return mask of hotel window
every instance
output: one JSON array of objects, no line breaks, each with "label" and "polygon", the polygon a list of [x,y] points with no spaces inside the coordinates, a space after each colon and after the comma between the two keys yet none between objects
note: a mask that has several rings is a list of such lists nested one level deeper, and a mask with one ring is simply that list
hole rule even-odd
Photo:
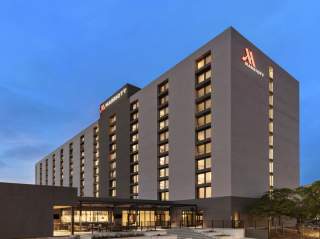
[{"label": "hotel window", "polygon": [[93,193],[94,197],[99,197],[99,163],[100,159],[99,152],[99,130],[98,126],[95,126],[93,129],[93,145],[94,149],[93,156]]},{"label": "hotel window", "polygon": [[83,197],[84,195],[84,191],[85,179],[84,175],[85,175],[84,169],[85,163],[85,137],[83,134],[80,138],[80,196]]},{"label": "hotel window", "polygon": [[168,111],[168,107],[166,107],[162,109],[159,111],[159,117],[161,118],[167,115],[168,115],[169,109]]},{"label": "hotel window", "polygon": [[42,185],[42,163],[40,163],[39,166],[39,176],[40,178],[39,177],[40,185]]},{"label": "hotel window", "polygon": [[[211,169],[212,163],[211,159],[212,129],[212,112],[211,114],[212,102],[211,95],[213,86],[212,85],[212,70],[211,66],[212,58],[210,51],[196,61],[195,83],[196,97],[196,107],[195,118],[196,122],[195,133],[195,137],[196,145],[195,143],[196,153],[195,157],[196,163],[196,177],[197,181],[195,186],[196,188],[196,198],[202,199],[203,198],[209,198],[212,196],[211,179]],[[200,97],[207,97],[204,99]]]},{"label": "hotel window", "polygon": [[169,136],[169,133],[170,132],[166,131],[159,134],[159,139],[160,143],[162,141],[168,140]]},{"label": "hotel window", "polygon": [[202,130],[197,132],[197,139],[198,141],[202,141],[208,139],[212,138],[211,137],[211,128],[207,128],[209,129]]},{"label": "hotel window", "polygon": [[211,74],[211,70],[209,70],[203,73],[198,75],[197,78],[197,84],[199,84],[205,81],[210,80],[212,75]]},{"label": "hotel window", "polygon": [[268,138],[269,152],[268,158],[269,164],[269,189],[270,193],[273,189],[274,185],[274,173],[273,175],[274,169],[274,81],[274,72],[273,67],[269,66],[269,82],[268,86],[269,96],[268,114],[269,120],[268,126],[269,132]]},{"label": "hotel window", "polygon": [[138,151],[139,147],[138,148],[138,144],[133,144],[131,147],[131,152],[135,152]]},{"label": "hotel window", "polygon": [[70,143],[69,146],[69,187],[72,187],[73,185],[73,166],[74,168],[73,159],[73,143]]},{"label": "hotel window", "polygon": [[46,171],[45,178],[45,184],[48,185],[48,159],[46,159],[45,164],[45,173]]},{"label": "hotel window", "polygon": [[211,124],[211,113],[208,113],[208,114],[201,116],[197,118],[197,127],[199,127],[203,126],[207,124]]},{"label": "hotel window", "polygon": [[131,136],[131,142],[135,142],[138,141],[138,134],[137,133],[132,135]]},{"label": "hotel window", "polygon": [[117,172],[116,164],[117,156],[116,151],[117,147],[116,138],[116,131],[117,117],[115,114],[109,117],[109,140],[110,138],[109,145],[109,160],[110,158],[109,165],[109,196],[114,197],[116,196],[116,174],[117,176],[116,170]]},{"label": "hotel window", "polygon": [[162,168],[161,170],[160,168],[159,175],[161,177],[168,177],[169,175],[169,168]]},{"label": "hotel window", "polygon": [[159,165],[162,166],[169,164],[169,156],[167,155],[165,156],[163,156],[159,158]]},{"label": "hotel window", "polygon": [[160,154],[165,153],[169,151],[169,144],[167,143],[165,144],[163,144],[159,146],[159,152]]},{"label": "hotel window", "polygon": [[56,165],[55,154],[53,154],[52,159],[52,185],[54,186],[55,185],[55,181],[56,169]]},{"label": "hotel window", "polygon": [[168,81],[166,81],[166,82],[158,86],[160,87],[159,88],[158,87],[159,91],[160,94],[165,92],[168,91],[169,87]]},{"label": "hotel window", "polygon": [[162,105],[168,103],[168,95],[166,95],[164,96],[159,98],[159,104]]},{"label": "hotel window", "polygon": [[[159,200],[169,200],[169,188],[164,185],[163,177],[169,177],[169,141],[168,143],[169,137],[169,81],[168,79],[162,83],[158,85],[158,144],[158,196]],[[168,179],[165,180],[168,181]]]},{"label": "hotel window", "polygon": [[133,154],[131,157],[132,160],[130,161],[133,163],[135,163],[139,161],[139,154]]},{"label": "hotel window", "polygon": [[160,183],[160,190],[170,189],[169,188],[169,181],[167,180],[162,180],[158,183]]},{"label": "hotel window", "polygon": [[197,196],[199,199],[210,198],[212,197],[212,191],[211,186],[206,186],[208,187],[198,187],[197,190]]},{"label": "hotel window", "polygon": [[209,143],[197,145],[196,150],[197,156],[201,156],[202,155],[211,153],[211,142]]},{"label": "hotel window", "polygon": [[208,54],[208,55],[202,58],[196,62],[196,69],[198,70],[211,63],[212,59],[211,54]]},{"label": "hotel window", "polygon": [[207,157],[207,158],[197,160],[197,170],[211,169],[211,157]]},{"label": "hotel window", "polygon": [[110,136],[110,141],[112,142],[116,141],[116,135],[115,134]]},{"label": "hotel window", "polygon": [[130,165],[131,163],[130,170],[130,198],[134,199],[138,199],[139,189],[138,179],[139,169],[139,131],[138,133],[139,127],[139,103],[140,102],[136,101],[131,103],[130,110],[131,108],[130,116],[133,122],[130,126],[130,142],[131,146],[130,157]]},{"label": "hotel window", "polygon": [[211,107],[211,99],[207,99],[207,100],[201,102],[197,104],[197,112],[201,112],[207,109],[210,109]]},{"label": "hotel window", "polygon": [[166,119],[159,122],[159,130],[161,130],[169,126],[169,124],[168,119]]},{"label": "hotel window", "polygon": [[206,86],[205,86],[201,88],[196,91],[197,93],[197,97],[199,98],[207,94],[211,93],[211,88],[212,90],[211,84]]},{"label": "hotel window", "polygon": [[62,148],[60,151],[60,186],[63,186],[64,180],[64,153]]},{"label": "hotel window", "polygon": [[138,130],[138,123],[134,123],[136,124],[132,124],[131,127],[131,132],[134,132]]},{"label": "hotel window", "polygon": [[211,172],[207,172],[205,173],[201,173],[197,175],[197,184],[199,185],[203,184],[207,184],[211,183]]}]

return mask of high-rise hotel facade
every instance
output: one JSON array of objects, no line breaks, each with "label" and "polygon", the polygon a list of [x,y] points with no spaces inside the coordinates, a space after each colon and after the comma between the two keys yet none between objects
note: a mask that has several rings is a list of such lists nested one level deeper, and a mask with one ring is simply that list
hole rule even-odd
[{"label": "high-rise hotel facade", "polygon": [[205,216],[223,214],[225,218],[240,210],[253,199],[274,188],[288,187],[293,188],[299,186],[299,83],[290,75],[234,29],[229,28],[143,88],[127,84],[100,105],[100,116],[97,121],[38,162],[36,166],[36,184],[61,186],[78,188],[78,196],[85,197],[131,199],[143,199],[165,201],[173,201],[197,204]]}]

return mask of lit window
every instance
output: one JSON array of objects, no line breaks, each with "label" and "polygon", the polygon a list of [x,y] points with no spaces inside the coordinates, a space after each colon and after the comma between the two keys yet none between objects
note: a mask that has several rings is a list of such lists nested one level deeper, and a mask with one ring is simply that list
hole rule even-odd
[{"label": "lit window", "polygon": [[169,156],[167,155],[159,158],[159,163],[161,166],[164,165],[169,164]]},{"label": "lit window", "polygon": [[165,83],[161,85],[159,85],[159,93],[162,93],[168,90],[169,85],[167,81],[166,83]]},{"label": "lit window", "polygon": [[161,192],[160,195],[160,199],[161,201],[165,201],[169,200],[169,192]]},{"label": "lit window", "polygon": [[211,92],[211,85],[207,85],[207,86],[201,88],[197,90],[197,97],[201,97]]},{"label": "lit window", "polygon": [[273,79],[274,77],[274,72],[273,67],[270,66],[269,69],[269,78]]},{"label": "lit window", "polygon": [[169,136],[169,132],[167,131],[164,132],[159,134],[159,140],[162,141],[167,140]]},{"label": "lit window", "polygon": [[116,152],[115,152],[111,154],[110,155],[110,159],[111,161],[116,159]]},{"label": "lit window", "polygon": [[135,142],[138,141],[138,134],[135,134],[131,136],[131,142]]},{"label": "lit window", "polygon": [[159,170],[159,176],[162,177],[168,177],[169,175],[169,168],[163,168]]},{"label": "lit window", "polygon": [[131,119],[132,121],[138,119],[138,113],[134,113],[131,115]]},{"label": "lit window", "polygon": [[140,165],[136,164],[132,166],[132,170],[130,170],[134,173],[138,173],[139,171],[139,166]]},{"label": "lit window", "polygon": [[168,95],[164,95],[166,96],[161,97],[159,100],[160,105],[164,104],[168,102]]},{"label": "lit window", "polygon": [[197,112],[200,112],[206,110],[206,109],[210,109],[211,107],[211,99],[210,99],[203,101],[197,104]]},{"label": "lit window", "polygon": [[207,128],[209,129],[199,131],[198,133],[197,131],[197,140],[200,141],[211,138],[211,128]]},{"label": "lit window", "polygon": [[198,160],[197,163],[197,170],[210,169],[211,167],[211,157],[206,157],[208,158]]},{"label": "lit window", "polygon": [[197,76],[197,84],[199,84],[205,81],[210,79],[211,77],[211,70],[209,70]]},{"label": "lit window", "polygon": [[132,124],[131,127],[131,131],[133,132],[137,130],[138,130],[138,123],[134,123],[136,124]]},{"label": "lit window", "polygon": [[110,118],[110,122],[109,120],[110,124],[114,124],[116,121],[116,115],[115,115],[111,117]]},{"label": "lit window", "polygon": [[274,88],[273,83],[271,80],[269,83],[269,90],[272,94],[274,90],[273,86]]},{"label": "lit window", "polygon": [[273,161],[270,161],[269,164],[269,173],[273,173],[274,172],[273,169]]},{"label": "lit window", "polygon": [[270,95],[269,98],[269,105],[272,106],[273,106],[273,95]]},{"label": "lit window", "polygon": [[269,159],[271,159],[272,160],[274,156],[274,153],[272,148],[270,148],[269,151]]},{"label": "lit window", "polygon": [[273,119],[274,116],[273,111],[274,113],[273,109],[269,109],[269,119]]},{"label": "lit window", "polygon": [[135,144],[131,146],[131,151],[134,152],[138,151],[139,147],[138,144]]},{"label": "lit window", "polygon": [[273,146],[273,136],[271,134],[269,137],[269,146]]},{"label": "lit window", "polygon": [[110,151],[112,151],[116,150],[116,144],[111,144],[110,147]]},{"label": "lit window", "polygon": [[270,187],[273,187],[274,185],[274,179],[273,175],[270,175],[269,178],[269,183]]},{"label": "lit window", "polygon": [[198,157],[200,155],[207,154],[211,153],[211,143],[205,143],[207,144],[202,144],[197,146],[197,153]]},{"label": "lit window", "polygon": [[138,109],[139,105],[139,102],[138,101],[131,104],[131,110],[135,110]]},{"label": "lit window", "polygon": [[111,191],[111,196],[114,197],[116,196],[116,190],[114,189],[112,190]]},{"label": "lit window", "polygon": [[273,122],[269,122],[269,132],[272,133],[273,133]]},{"label": "lit window", "polygon": [[110,141],[113,142],[116,140],[116,135],[115,134],[110,136]]},{"label": "lit window", "polygon": [[198,70],[205,66],[206,65],[210,63],[211,63],[212,57],[211,59],[211,54],[208,55],[201,59],[197,61],[196,66],[196,67]]},{"label": "lit window", "polygon": [[200,127],[206,124],[212,123],[211,122],[211,113],[207,114],[198,118],[197,119],[197,126]]},{"label": "lit window", "polygon": [[165,153],[169,151],[169,145],[167,142],[166,144],[160,145],[159,148],[159,153]]},{"label": "lit window", "polygon": [[166,127],[168,127],[169,122],[167,118],[166,120],[160,121],[159,124],[159,128],[160,130]]},{"label": "lit window", "polygon": [[207,184],[211,183],[211,172],[205,172],[207,173],[202,173],[197,175],[197,183],[198,185],[203,184]]},{"label": "lit window", "polygon": [[169,184],[168,180],[163,180],[159,182],[159,186],[160,190],[164,190],[169,188]]},{"label": "lit window", "polygon": [[159,111],[159,116],[160,118],[168,114],[169,112],[169,111],[168,107],[166,107],[162,109]]},{"label": "lit window", "polygon": [[132,161],[134,162],[138,162],[139,160],[139,155],[138,154],[134,154],[133,156],[132,154]]},{"label": "lit window", "polygon": [[110,127],[110,133],[112,133],[116,131],[116,125],[114,125]]}]

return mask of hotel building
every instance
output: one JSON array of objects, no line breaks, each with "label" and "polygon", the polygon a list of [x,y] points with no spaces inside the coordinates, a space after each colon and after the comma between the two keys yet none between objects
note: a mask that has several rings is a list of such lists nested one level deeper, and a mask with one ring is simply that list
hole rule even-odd
[{"label": "hotel building", "polygon": [[[143,88],[127,84],[99,106],[100,117],[87,128],[36,163],[36,185],[51,185],[77,188],[79,198],[86,198],[92,202],[107,200],[114,202],[129,202],[134,205],[139,205],[143,202],[154,202],[162,205],[171,204],[196,205],[197,212],[185,210],[178,213],[183,219],[192,220],[196,217],[202,220],[221,219],[237,219],[245,217],[245,207],[262,194],[275,188],[294,188],[299,186],[299,83],[289,74],[260,50],[232,28],[229,28],[151,82]],[[146,212],[136,210],[116,217],[112,220],[137,220],[132,215],[141,215]],[[174,211],[165,211],[165,218],[174,218]],[[152,210],[147,212],[151,221],[155,220],[156,214]]]}]

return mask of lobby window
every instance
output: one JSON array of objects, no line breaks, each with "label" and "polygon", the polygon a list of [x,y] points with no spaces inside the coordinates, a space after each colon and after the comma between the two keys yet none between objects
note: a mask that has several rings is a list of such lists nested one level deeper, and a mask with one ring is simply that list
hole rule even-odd
[{"label": "lobby window", "polygon": [[139,191],[139,184],[138,180],[139,176],[139,131],[138,133],[139,127],[139,101],[135,101],[131,103],[130,110],[131,108],[130,116],[133,122],[131,123],[130,130],[130,142],[131,146],[130,153],[130,165],[131,163],[130,170],[130,198],[135,199],[139,198],[138,197]]},{"label": "lobby window", "polygon": [[212,56],[210,51],[201,57],[196,61],[195,84],[196,97],[195,128],[195,146],[196,152],[195,156],[196,164],[196,183],[195,185],[196,189],[196,193],[195,197],[199,199],[206,198],[210,198],[212,194],[211,190],[211,171],[212,163],[211,159],[212,129],[212,114],[211,110],[212,106],[212,90],[215,86],[212,86]]},{"label": "lobby window", "polygon": [[[168,79],[158,85],[158,144],[158,195],[159,200],[169,200],[169,189],[168,185],[169,169],[169,81]],[[163,177],[167,177],[164,181]]]},{"label": "lobby window", "polygon": [[114,134],[112,135],[110,135],[110,141],[112,142],[116,141],[116,135]]}]

